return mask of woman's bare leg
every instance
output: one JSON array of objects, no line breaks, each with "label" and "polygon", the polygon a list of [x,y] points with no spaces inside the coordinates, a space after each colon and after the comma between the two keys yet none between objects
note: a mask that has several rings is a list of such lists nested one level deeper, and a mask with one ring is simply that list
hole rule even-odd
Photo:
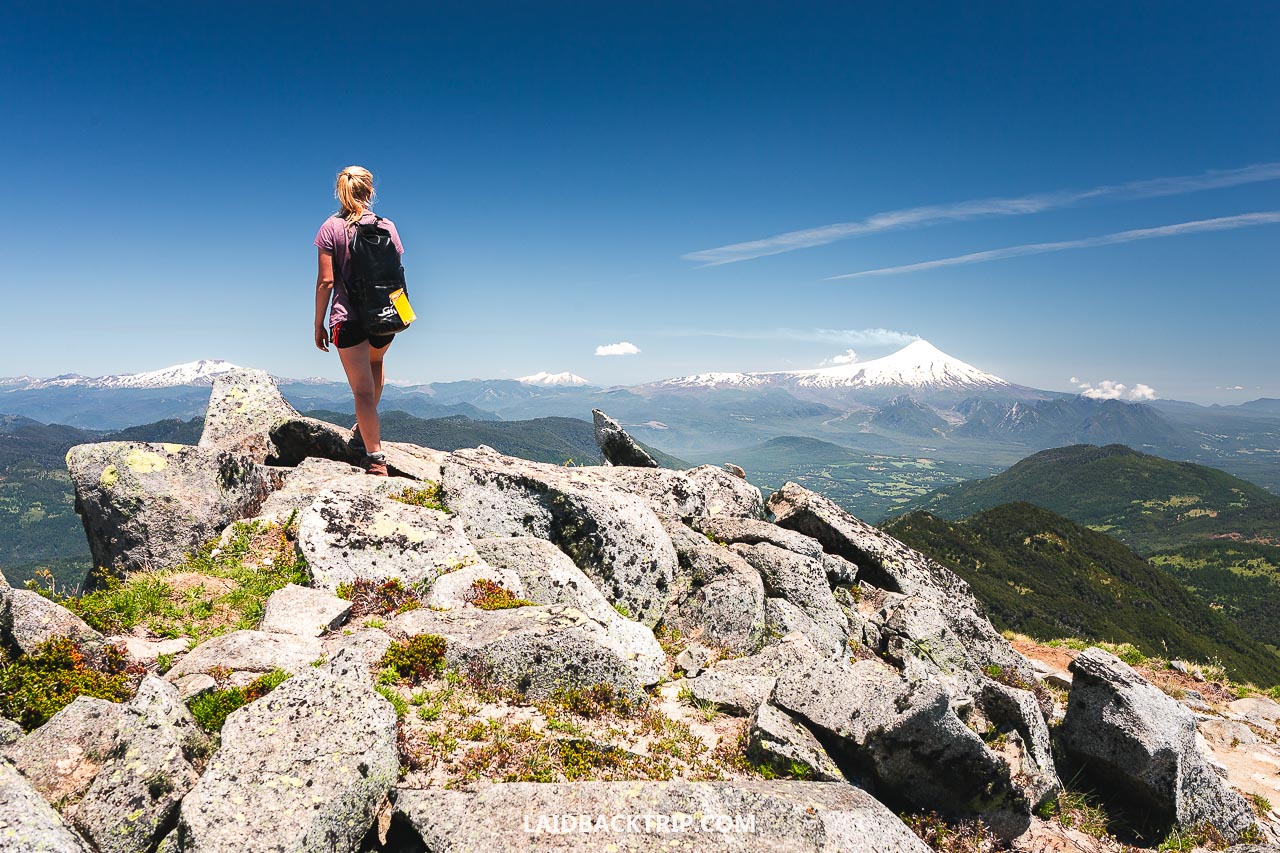
[{"label": "woman's bare leg", "polygon": [[[367,341],[338,351],[341,361],[354,397],[357,423],[366,451],[372,453],[380,451],[380,426],[377,411],[381,382],[375,382],[371,359],[371,349]],[[381,361],[379,361],[379,376],[381,376]]]},{"label": "woman's bare leg", "polygon": [[386,346],[379,349],[370,347],[369,354],[370,366],[375,386],[375,405],[380,403],[384,382],[384,371],[383,360],[390,345],[390,342]]}]

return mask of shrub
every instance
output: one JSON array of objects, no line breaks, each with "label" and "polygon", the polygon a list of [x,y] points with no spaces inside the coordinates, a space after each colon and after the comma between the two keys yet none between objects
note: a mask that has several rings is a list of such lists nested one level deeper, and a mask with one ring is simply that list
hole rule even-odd
[{"label": "shrub", "polygon": [[601,683],[588,687],[558,691],[553,697],[553,703],[580,717],[591,719],[595,719],[611,714],[630,716],[638,710],[634,702],[618,693],[612,685],[607,683]]},{"label": "shrub", "polygon": [[352,605],[351,619],[357,619],[368,616],[386,616],[421,608],[421,596],[415,591],[404,587],[399,579],[379,580],[358,578],[352,582],[340,584],[335,591],[338,597],[351,601]]},{"label": "shrub", "polygon": [[464,601],[484,610],[494,610],[515,608],[527,606],[536,606],[535,602],[519,598],[513,593],[494,581],[486,579],[476,579],[464,595]]},{"label": "shrub", "polygon": [[188,701],[188,707],[199,725],[207,731],[218,734],[229,715],[236,710],[267,694],[288,678],[289,674],[281,670],[275,670],[256,679],[245,687],[232,687],[214,690],[199,694]]},{"label": "shrub", "polygon": [[438,675],[444,670],[445,662],[446,640],[438,635],[423,634],[412,637],[405,641],[392,644],[384,654],[380,662],[380,666],[394,670],[399,677],[415,684]]},{"label": "shrub", "polygon": [[902,816],[903,821],[932,849],[941,853],[986,853],[1000,848],[996,839],[981,820],[964,821],[952,824],[947,822],[935,812]]},{"label": "shrub", "polygon": [[95,653],[70,638],[54,638],[40,644],[33,653],[11,659],[0,651],[0,715],[18,723],[28,731],[38,727],[81,694],[116,702],[126,701],[132,697],[146,668],[129,664],[122,648],[110,645]]},{"label": "shrub", "polygon": [[431,481],[424,481],[421,488],[407,487],[397,494],[389,495],[391,499],[406,504],[435,510],[443,512],[450,512],[444,502],[443,491],[438,483]]}]

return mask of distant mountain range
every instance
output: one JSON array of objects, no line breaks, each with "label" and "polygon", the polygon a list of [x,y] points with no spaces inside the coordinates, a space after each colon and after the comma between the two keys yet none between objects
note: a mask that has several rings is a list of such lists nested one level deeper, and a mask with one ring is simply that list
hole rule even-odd
[{"label": "distant mountain range", "polygon": [[[427,419],[463,415],[475,420],[526,420],[544,417],[587,418],[592,407],[603,409],[624,424],[636,438],[684,459],[711,457],[783,436],[811,437],[857,451],[975,466],[1005,467],[1037,450],[1078,443],[1123,444],[1170,458],[1213,465],[1280,492],[1280,402],[1268,399],[1231,407],[1160,401],[1146,403],[1096,399],[1021,386],[968,364],[919,339],[886,357],[795,371],[699,374],[627,387],[601,388],[572,373],[539,372],[517,379],[460,381],[386,387],[382,406]],[[0,381],[0,412],[92,429],[117,429],[137,423],[202,415],[212,377],[235,367],[225,362],[203,361],[137,374],[101,377],[12,378]],[[282,391],[299,409],[345,410],[351,406],[346,383],[279,378]]]}]

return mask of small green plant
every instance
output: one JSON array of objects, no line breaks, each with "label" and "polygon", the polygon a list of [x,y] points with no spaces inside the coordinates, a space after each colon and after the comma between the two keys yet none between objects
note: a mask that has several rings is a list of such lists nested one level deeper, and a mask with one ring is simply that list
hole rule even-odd
[{"label": "small green plant", "polygon": [[409,505],[431,509],[443,512],[451,512],[445,505],[443,491],[440,485],[433,481],[422,481],[422,487],[407,487],[395,494],[388,496],[393,500]]},{"label": "small green plant", "polygon": [[1198,848],[1206,848],[1212,850],[1224,850],[1228,845],[1227,840],[1218,829],[1211,824],[1206,822],[1190,829],[1180,829],[1175,827],[1156,849],[1160,851],[1171,851],[1175,853],[1188,853]]},{"label": "small green plant", "polygon": [[513,593],[494,581],[486,579],[476,579],[464,595],[464,601],[484,610],[493,610],[508,609],[529,606],[536,606],[535,602],[519,598]]},{"label": "small green plant", "polygon": [[905,814],[901,816],[904,822],[932,849],[941,853],[984,853],[993,848],[993,835],[981,820],[970,820],[953,823],[949,823],[933,811],[919,814]]},{"label": "small green plant", "polygon": [[172,653],[162,653],[157,656],[156,666],[159,673],[163,674],[173,667],[175,655]]},{"label": "small green plant", "polygon": [[157,773],[146,780],[146,785],[148,792],[152,800],[156,800],[167,795],[176,789],[171,779],[163,774]]},{"label": "small green plant", "polygon": [[263,675],[244,687],[229,687],[198,694],[188,701],[188,707],[199,725],[207,731],[213,733],[219,733],[227,717],[236,710],[268,694],[290,677],[288,673],[277,669]]},{"label": "small green plant", "polygon": [[1251,802],[1256,813],[1260,816],[1264,816],[1268,814],[1272,811],[1272,805],[1269,799],[1262,794],[1252,793],[1247,795]]},{"label": "small green plant", "polygon": [[415,684],[439,675],[444,670],[447,642],[443,637],[429,634],[420,634],[401,642],[392,644],[384,654],[380,662],[381,666],[393,670],[402,679]]},{"label": "small green plant", "polygon": [[556,693],[552,700],[554,704],[579,717],[590,719],[596,719],[612,714],[623,716],[629,716],[639,710],[634,702],[618,693],[614,687],[607,683],[600,683],[589,687],[566,690]]},{"label": "small green plant", "polygon": [[0,715],[18,723],[26,730],[35,729],[81,694],[116,702],[127,701],[134,693],[145,668],[129,663],[123,648],[109,644],[99,651],[88,648],[69,638],[55,638],[42,643],[30,654],[11,659],[0,650]]},{"label": "small green plant", "polygon": [[408,713],[409,704],[394,688],[386,685],[376,685],[375,690],[386,699],[393,707],[398,719],[404,719]]},{"label": "small green plant", "polygon": [[627,606],[621,602],[617,602],[612,605],[617,613],[624,618],[628,619],[632,618],[631,612]]}]

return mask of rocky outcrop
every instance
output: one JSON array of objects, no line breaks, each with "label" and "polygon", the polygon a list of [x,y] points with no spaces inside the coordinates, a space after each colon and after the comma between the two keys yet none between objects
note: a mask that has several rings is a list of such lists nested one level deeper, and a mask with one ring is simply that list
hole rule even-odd
[{"label": "rocky outcrop", "polygon": [[680,839],[687,849],[702,851],[763,850],[814,851],[870,850],[927,853],[928,848],[891,812],[864,791],[849,785],[814,782],[672,782],[592,782],[569,784],[512,783],[492,785],[475,792],[399,789],[396,799],[396,815],[432,850],[441,853],[486,849],[575,849],[577,841],[596,849],[645,852]]},{"label": "rocky outcrop", "polygon": [[427,609],[414,610],[394,618],[390,630],[409,636],[432,633],[447,640],[446,655],[449,664],[463,671],[477,673],[490,682],[537,699],[548,698],[561,691],[591,687],[598,684],[609,684],[621,695],[640,698],[642,682],[640,672],[652,677],[651,664],[636,650],[610,634],[602,625],[575,608],[560,605],[528,607],[490,611],[470,609],[439,612]]},{"label": "rocky outcrop", "polygon": [[85,581],[90,589],[102,584],[107,576],[172,567],[233,521],[255,515],[270,492],[280,483],[277,477],[245,455],[217,449],[135,442],[110,442],[73,446],[66,459],[76,493],[76,509],[80,513],[96,569]]},{"label": "rocky outcrop", "polygon": [[248,673],[250,678],[278,669],[291,673],[298,673],[321,656],[322,644],[317,638],[294,634],[270,633],[253,630],[240,630],[207,640],[190,651],[165,675],[171,682],[188,675],[226,670],[236,673]]},{"label": "rocky outcrop", "polygon": [[0,850],[4,853],[88,853],[91,849],[77,833],[70,828],[42,796],[8,762],[0,761]]},{"label": "rocky outcrop", "polygon": [[449,505],[473,537],[532,536],[550,541],[566,553],[612,603],[624,606],[633,619],[651,627],[659,620],[669,601],[676,564],[676,555],[654,510],[643,500],[574,469],[522,461],[483,448],[452,453],[444,465],[444,487]]},{"label": "rocky outcrop", "polygon": [[1228,788],[1197,747],[1195,722],[1189,710],[1145,680],[1112,654],[1093,647],[1078,655],[1069,667],[1074,677],[1062,730],[1063,746],[1096,777],[1111,784],[1107,787],[1116,792],[1116,799],[1132,801],[1154,811],[1169,825],[1190,829],[1209,822],[1229,841],[1239,840],[1255,823],[1253,814],[1243,797]]},{"label": "rocky outcrop", "polygon": [[126,706],[87,696],[79,696],[42,725],[8,748],[4,754],[39,793],[51,802],[79,798],[89,787],[114,748],[116,736],[126,720]]},{"label": "rocky outcrop", "polygon": [[34,653],[39,645],[51,639],[66,637],[85,644],[96,645],[101,644],[102,636],[86,624],[83,620],[60,605],[31,590],[12,590],[10,594],[10,608],[7,633],[3,637],[23,652],[29,654]]},{"label": "rocky outcrop", "polygon": [[598,409],[593,409],[594,438],[606,463],[611,465],[647,468],[656,468],[660,465],[622,428],[620,424]]},{"label": "rocky outcrop", "polygon": [[758,572],[738,554],[713,542],[686,526],[678,519],[666,515],[662,521],[678,556],[678,568],[670,602],[662,618],[662,626],[687,634],[699,634],[704,642],[738,653],[753,653],[760,645],[765,630],[764,587]]},{"label": "rocky outcrop", "polygon": [[319,637],[345,622],[352,609],[351,602],[337,597],[323,590],[289,584],[273,593],[267,601],[259,631],[292,634],[305,637]]},{"label": "rocky outcrop", "polygon": [[842,645],[848,630],[848,620],[833,596],[822,561],[797,554],[768,543],[753,545],[736,544],[730,548],[740,555],[759,572],[767,596],[784,600],[804,612],[821,630]]},{"label": "rocky outcrop", "polygon": [[311,668],[285,682],[265,697],[233,713],[223,726],[221,746],[210,760],[208,769],[182,802],[175,843],[185,853],[212,851],[356,851],[374,820],[376,810],[394,783],[398,770],[395,711],[366,683]]},{"label": "rocky outcrop", "polygon": [[761,704],[749,720],[746,755],[758,765],[767,766],[780,776],[790,776],[813,781],[844,782],[845,777],[823,747],[809,730],[785,713],[768,704]]},{"label": "rocky outcrop", "polygon": [[332,591],[359,578],[377,580],[398,579],[408,586],[427,585],[446,572],[478,561],[478,555],[458,519],[436,510],[410,505],[372,494],[330,489],[319,494],[298,520],[298,546],[307,563],[316,586]]}]

